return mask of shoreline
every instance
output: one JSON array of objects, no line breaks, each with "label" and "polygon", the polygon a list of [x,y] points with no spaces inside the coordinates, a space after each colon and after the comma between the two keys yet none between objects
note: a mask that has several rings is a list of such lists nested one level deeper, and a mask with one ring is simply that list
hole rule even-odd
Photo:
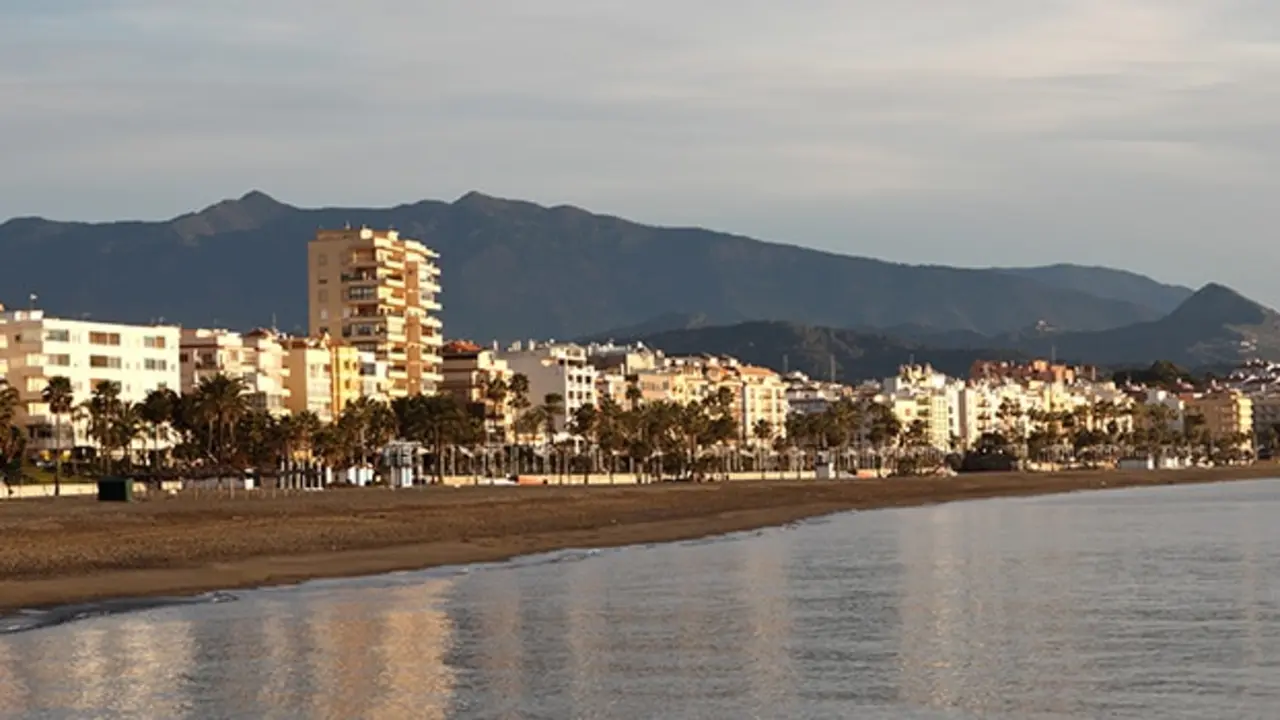
[{"label": "shoreline", "polygon": [[697,485],[577,486],[334,490],[301,497],[175,498],[116,505],[78,499],[0,503],[0,523],[17,542],[0,548],[0,613],[110,600],[189,596],[209,592],[295,584],[315,579],[364,576],[445,566],[505,561],[516,557],[571,548],[601,548],[681,541],[776,526],[840,512],[929,505],[961,501],[1086,491],[1280,478],[1280,466],[1268,463],[1253,466],[1169,471],[1080,471],[1046,474],[1011,473],[933,477],[825,481],[765,480]]}]

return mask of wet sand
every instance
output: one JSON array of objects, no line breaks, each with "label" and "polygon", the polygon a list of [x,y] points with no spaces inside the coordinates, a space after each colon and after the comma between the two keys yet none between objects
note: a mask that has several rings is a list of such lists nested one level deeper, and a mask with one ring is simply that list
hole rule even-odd
[{"label": "wet sand", "polygon": [[165,498],[120,505],[73,499],[0,502],[0,611],[118,598],[186,595],[208,591],[293,583],[315,578],[353,576],[493,560],[568,548],[605,547],[681,540],[777,525],[835,512],[1071,491],[1280,477],[1279,467],[1269,464],[1254,467],[1152,472],[1096,471],[1052,474],[992,474],[942,478],[905,478],[828,481],[773,480],[700,485],[432,488],[393,491],[385,489],[340,490],[286,497],[241,494],[234,498]]}]

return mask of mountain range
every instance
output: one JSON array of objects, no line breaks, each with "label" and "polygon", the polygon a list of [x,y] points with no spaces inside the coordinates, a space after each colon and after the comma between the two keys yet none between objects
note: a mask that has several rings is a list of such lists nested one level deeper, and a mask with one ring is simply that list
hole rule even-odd
[{"label": "mountain range", "polygon": [[825,380],[832,373],[838,380],[848,381],[889,376],[906,362],[927,362],[949,375],[966,376],[974,360],[1023,360],[1038,357],[1115,369],[1145,366],[1162,359],[1189,368],[1222,368],[1255,357],[1280,359],[1280,314],[1212,282],[1194,293],[1163,318],[1112,329],[1089,331],[1056,331],[1048,327],[989,336],[966,331],[916,333],[915,337],[884,332],[816,327],[794,323],[753,321],[726,326],[708,326],[700,316],[665,315],[652,321],[585,339],[598,341],[641,342],[673,354],[700,353],[731,355],[749,362],[782,370],[791,368]]},{"label": "mountain range", "polygon": [[393,227],[440,252],[444,279],[444,322],[449,335],[500,339],[570,337],[643,322],[663,313],[699,313],[712,325],[762,319],[792,321],[843,328],[909,325],[935,331],[961,330],[987,334],[1015,331],[1042,322],[1075,330],[1099,330],[1161,318],[1186,290],[1115,270],[1079,267],[975,269],[907,265],[819,251],[694,228],[659,228],[566,206],[550,207],[470,193],[451,203],[429,200],[386,208],[296,208],[256,191],[166,221],[87,223],[21,217],[0,225],[0,285],[12,303],[34,291],[49,312],[133,321],[164,319],[188,325],[216,324],[245,328],[277,322],[286,331],[305,323],[306,295],[305,245],[317,228],[346,226]]},{"label": "mountain range", "polygon": [[[792,328],[796,348],[841,342],[870,358],[902,354],[1000,352],[1018,355],[1050,352],[1091,362],[1141,360],[1151,356],[1222,358],[1233,353],[1280,351],[1272,337],[1274,313],[1216,284],[1196,291],[1122,270],[1074,265],[974,268],[903,264],[802,248],[703,229],[648,226],[570,206],[549,207],[472,192],[452,202],[429,200],[383,208],[298,208],[257,191],[167,220],[88,223],[25,217],[0,224],[0,301],[22,304],[28,293],[38,293],[40,306],[55,315],[133,322],[165,321],[190,326],[220,326],[243,329],[274,324],[285,332],[306,330],[306,245],[317,229],[349,226],[390,227],[423,241],[441,254],[445,334],[482,341],[535,338],[652,337],[701,332],[708,343],[716,326]],[[776,334],[767,344],[786,343]]]}]

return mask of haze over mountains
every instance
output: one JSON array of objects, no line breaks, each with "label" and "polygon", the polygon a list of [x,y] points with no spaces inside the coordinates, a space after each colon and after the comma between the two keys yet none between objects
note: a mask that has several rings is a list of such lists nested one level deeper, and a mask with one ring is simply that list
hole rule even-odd
[{"label": "haze over mountains", "polygon": [[1150,357],[1217,359],[1242,352],[1241,339],[1261,353],[1280,352],[1280,342],[1271,342],[1275,314],[1217,285],[1196,292],[1130,272],[1073,265],[980,269],[909,265],[835,254],[700,229],[647,226],[566,206],[548,207],[471,192],[451,203],[429,200],[387,208],[296,208],[256,191],[167,221],[86,223],[19,218],[0,225],[0,300],[20,305],[31,291],[39,294],[41,307],[57,315],[137,322],[159,319],[191,326],[218,325],[241,329],[273,323],[285,331],[306,330],[306,244],[319,227],[393,227],[422,240],[442,254],[445,334],[476,339],[650,337],[745,322],[771,322],[812,338],[816,328],[858,329],[857,337],[880,337],[877,352],[1000,351],[1043,354],[1056,346],[1059,356],[1093,362],[1142,360]]}]

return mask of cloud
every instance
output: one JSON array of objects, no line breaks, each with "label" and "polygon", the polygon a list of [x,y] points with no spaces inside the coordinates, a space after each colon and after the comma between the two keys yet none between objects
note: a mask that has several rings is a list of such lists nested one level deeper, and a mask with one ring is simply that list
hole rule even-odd
[{"label": "cloud", "polygon": [[[1153,218],[1178,217],[1179,223],[1157,222],[1161,243],[1193,246],[1197,224],[1167,203],[1231,214],[1237,250],[1268,253],[1264,239],[1280,214],[1270,209],[1277,182],[1269,171],[1280,154],[1280,6],[1255,0],[1005,0],[882,2],[867,0],[705,0],[701,2],[601,0],[366,0],[232,0],[199,4],[149,0],[18,1],[0,11],[0,216],[37,213],[76,218],[171,215],[258,186],[301,204],[395,203],[425,196],[452,197],[472,188],[549,202],[571,202],[656,222],[711,224],[740,232],[912,261],[984,262],[1112,259],[1184,283],[1208,280],[1204,261],[1153,252]],[[1216,279],[1254,284],[1260,296],[1271,292],[1244,269],[1212,268]]]}]

